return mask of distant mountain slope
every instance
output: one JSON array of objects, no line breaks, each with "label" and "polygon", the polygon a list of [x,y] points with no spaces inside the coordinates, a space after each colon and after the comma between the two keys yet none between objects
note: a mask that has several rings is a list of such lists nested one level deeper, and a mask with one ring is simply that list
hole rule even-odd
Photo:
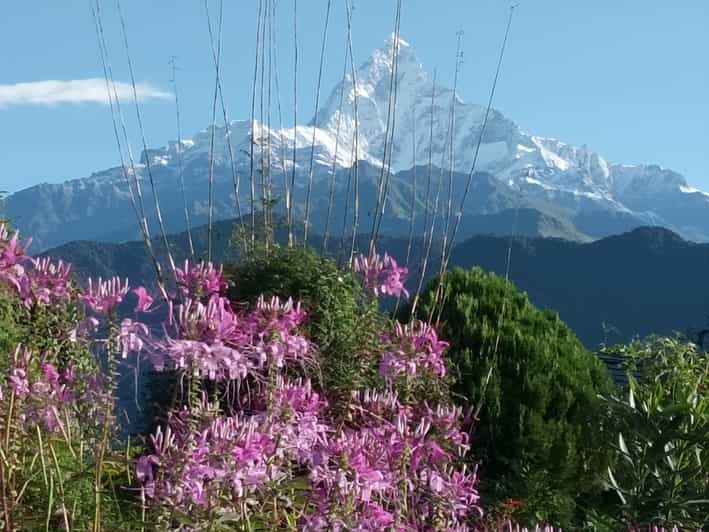
[{"label": "distant mountain slope", "polygon": [[[690,240],[709,241],[709,194],[691,187],[682,175],[659,166],[612,164],[591,149],[529,134],[498,110],[492,109],[481,137],[485,107],[463,102],[454,92],[439,85],[433,95],[433,82],[409,44],[401,40],[399,50],[396,118],[391,156],[392,177],[382,232],[396,237],[408,234],[408,212],[416,181],[416,207],[420,216],[426,210],[426,190],[430,190],[429,207],[439,189],[442,206],[447,203],[450,168],[455,212],[459,207],[472,165],[478,137],[482,139],[476,171],[461,215],[472,218],[519,207],[534,209],[562,223],[556,229],[543,222],[549,235],[585,239],[584,234],[597,239],[645,225],[666,226]],[[374,210],[384,151],[392,60],[391,40],[367,59],[356,72],[357,88],[349,77],[333,88],[315,117],[306,125],[270,130],[265,124],[235,121],[214,131],[215,219],[229,219],[238,215],[227,140],[231,139],[243,216],[247,211],[250,175],[259,183],[261,161],[270,161],[277,210],[283,207],[284,181],[295,170],[295,204],[302,213],[313,154],[312,230],[323,233],[326,223],[330,181],[333,175],[336,204],[332,224],[352,223],[353,160],[360,160],[361,231],[367,232],[367,217]],[[89,177],[58,184],[41,184],[12,194],[6,199],[4,213],[26,234],[32,235],[39,251],[76,239],[124,241],[138,238],[123,169],[119,167],[97,172]],[[211,127],[189,138],[171,142],[165,147],[146,150],[134,170],[143,185],[146,214],[155,228],[148,164],[157,189],[169,233],[185,229],[177,168],[183,167],[189,211],[196,225],[206,222],[209,155],[213,144]],[[449,111],[456,97],[454,130],[448,134]],[[250,153],[253,146],[256,173],[251,174]],[[355,123],[358,127],[358,153],[354,153]]]},{"label": "distant mountain slope", "polygon": [[[585,344],[595,347],[604,340],[608,342],[626,341],[637,335],[670,334],[676,331],[685,332],[692,328],[706,326],[709,321],[709,244],[698,244],[685,241],[674,233],[659,227],[642,227],[627,233],[584,244],[554,239],[518,239],[512,244],[510,277],[518,287],[527,292],[535,305],[555,309]],[[508,240],[485,237],[475,237],[454,248],[450,263],[468,268],[475,264],[504,276]]]},{"label": "distant mountain slope", "polygon": [[522,208],[518,209],[506,209],[493,214],[485,215],[468,215],[463,217],[459,234],[463,237],[477,235],[508,236],[512,234],[522,237],[532,237],[555,238],[579,242],[587,242],[593,239],[589,236],[583,233],[566,220],[560,219],[531,208]]},{"label": "distant mountain slope", "polygon": [[[602,342],[626,341],[637,335],[669,334],[707,325],[709,321],[709,244],[691,243],[662,228],[643,227],[628,233],[588,243],[581,243],[549,238],[475,236],[454,247],[450,265],[468,268],[476,265],[504,276],[508,247],[512,244],[510,278],[521,289],[527,292],[535,305],[556,310],[587,346],[595,348]],[[153,283],[154,273],[142,242],[104,243],[72,242],[51,250],[47,254],[72,262],[80,277],[118,275],[129,278],[133,283]],[[235,221],[222,221],[214,226],[214,257],[217,261],[237,259],[237,251],[228,245]],[[404,262],[408,241],[403,238],[382,237],[377,247]],[[187,255],[187,241],[184,233],[170,238],[174,254],[179,261]],[[414,276],[418,268],[423,241],[416,238],[409,264]],[[435,241],[428,270],[429,276],[438,272],[440,244]],[[193,234],[197,250],[206,250],[206,229],[200,226]],[[315,234],[309,244],[320,250],[322,238]],[[366,250],[367,234],[359,238],[358,247]],[[330,249],[337,256],[338,241],[330,239]],[[163,249],[157,238],[154,243],[159,252]],[[281,231],[278,238],[283,242],[285,234]]]}]

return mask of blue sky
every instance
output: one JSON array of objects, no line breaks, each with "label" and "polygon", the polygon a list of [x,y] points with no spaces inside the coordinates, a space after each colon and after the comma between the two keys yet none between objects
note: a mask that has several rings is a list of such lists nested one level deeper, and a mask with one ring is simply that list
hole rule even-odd
[{"label": "blue sky", "polygon": [[[682,172],[691,183],[709,190],[709,1],[703,0],[662,1],[658,0],[519,0],[495,106],[529,132],[589,146],[613,162],[656,163]],[[61,85],[37,82],[83,80],[102,77],[89,0],[25,0],[5,3],[0,21],[0,176],[0,190],[16,190],[41,182],[55,182],[83,176],[117,164],[118,157],[112,134],[110,113],[94,81]],[[159,146],[176,137],[174,105],[163,93],[171,92],[169,58],[178,55],[183,134],[187,137],[210,124],[214,74],[203,0],[123,0],[137,81],[144,83],[142,107],[149,145]],[[414,46],[424,65],[452,85],[457,30],[463,29],[465,58],[458,91],[467,102],[485,102],[509,6],[508,0],[404,0],[401,35]],[[257,0],[226,0],[224,18],[223,84],[230,118],[248,118]],[[326,0],[299,0],[298,9],[300,72],[298,114],[308,120],[313,114],[319,50]],[[393,31],[395,0],[354,0],[354,46],[358,64]],[[292,109],[292,0],[279,0],[278,30],[282,99],[285,109]],[[344,47],[344,0],[334,0],[322,90],[326,93],[341,75]],[[116,79],[128,81],[114,0],[103,0],[104,18]],[[211,0],[213,14],[218,4]]]}]

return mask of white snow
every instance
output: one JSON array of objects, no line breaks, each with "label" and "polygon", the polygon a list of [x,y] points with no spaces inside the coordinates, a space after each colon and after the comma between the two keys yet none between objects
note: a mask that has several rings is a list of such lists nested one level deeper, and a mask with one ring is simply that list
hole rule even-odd
[{"label": "white snow", "polygon": [[[659,194],[669,190],[678,190],[686,194],[701,194],[709,198],[709,194],[688,185],[680,175],[657,166],[610,164],[601,156],[586,146],[574,146],[556,139],[530,135],[493,109],[475,169],[488,171],[503,181],[508,179],[531,188],[555,202],[559,195],[588,199],[616,210],[629,210],[617,199],[629,194]],[[316,127],[305,125],[281,129],[270,129],[257,121],[253,124],[254,137],[263,139],[254,149],[256,154],[270,145],[272,164],[292,168],[293,149],[295,144],[297,170],[308,170],[312,150],[314,163],[319,166],[347,168],[354,164],[353,148],[356,122],[358,126],[358,152],[356,158],[381,166],[386,132],[392,64],[392,36],[357,69],[355,87],[349,74],[344,81],[344,99],[340,117],[340,83],[335,87],[319,111]],[[425,165],[432,150],[434,164],[446,167],[451,164],[448,129],[452,91],[438,84],[433,115],[430,110],[432,83],[409,42],[399,37],[398,73],[399,77],[391,169],[398,171],[409,169],[413,163]],[[466,173],[470,170],[485,111],[485,107],[465,103],[456,95],[455,129],[453,133],[454,169]],[[235,157],[243,162],[250,149],[250,120],[230,122],[229,134]],[[180,141],[184,161],[210,152],[211,128],[206,128],[189,139]],[[215,157],[223,162],[228,155],[227,129],[218,125],[215,130]],[[171,165],[176,154],[176,141],[154,158],[156,164]],[[434,127],[433,147],[428,137],[432,120]],[[354,97],[358,98],[358,116],[355,122]],[[416,138],[414,143],[413,119],[415,115]]]},{"label": "white snow", "polygon": [[691,194],[695,194],[697,193],[709,198],[709,193],[702,191],[699,189],[692,187],[688,186],[680,185],[679,189],[681,193]]}]

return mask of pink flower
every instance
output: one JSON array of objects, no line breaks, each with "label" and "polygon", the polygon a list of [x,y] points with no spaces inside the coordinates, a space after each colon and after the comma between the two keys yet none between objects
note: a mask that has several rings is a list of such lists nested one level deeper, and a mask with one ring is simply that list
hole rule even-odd
[{"label": "pink flower", "polygon": [[70,266],[59,260],[56,264],[49,258],[34,259],[26,255],[25,250],[29,244],[29,240],[24,244],[20,244],[18,232],[10,236],[4,224],[0,224],[0,280],[14,288],[26,306],[30,307],[35,304],[48,305],[55,301],[66,300],[70,298],[69,288],[70,284]]},{"label": "pink flower", "polygon": [[199,264],[191,266],[188,260],[185,260],[183,268],[176,268],[176,277],[178,286],[185,297],[198,298],[208,298],[215,294],[219,294],[228,287],[228,283],[223,277],[223,268],[216,269],[211,262],[200,262]]},{"label": "pink flower", "polygon": [[145,324],[126,318],[121,323],[117,338],[118,343],[123,359],[127,358],[128,353],[133,352],[139,353],[144,348],[144,338],[149,337],[149,329]]},{"label": "pink flower", "polygon": [[444,480],[441,477],[441,476],[434,472],[431,475],[429,479],[429,484],[433,493],[440,494],[443,490],[445,486]]},{"label": "pink flower", "polygon": [[370,503],[365,506],[364,515],[365,519],[381,529],[393,524],[394,520],[393,514],[385,510],[381,505],[374,503]]},{"label": "pink flower", "polygon": [[55,301],[70,300],[70,278],[71,266],[60,260],[56,264],[49,258],[32,259],[33,269],[28,271],[27,278],[28,281],[21,295],[25,301],[26,306],[33,303],[48,305]]},{"label": "pink flower", "polygon": [[23,368],[14,368],[10,374],[9,381],[14,392],[17,396],[22,397],[28,395],[30,392],[30,388],[26,370]]},{"label": "pink flower", "polygon": [[24,244],[19,243],[19,231],[16,231],[11,237],[5,223],[0,223],[0,270],[4,270],[15,265],[28,260],[25,250],[31,244],[31,239],[26,240]]},{"label": "pink flower", "polygon": [[140,482],[147,497],[151,498],[155,496],[155,486],[153,468],[160,465],[160,460],[155,454],[140,456],[136,464],[136,479]]},{"label": "pink flower", "polygon": [[132,290],[132,291],[138,298],[134,312],[146,313],[152,311],[151,306],[154,301],[152,295],[151,297],[147,290],[144,286],[140,286]]},{"label": "pink flower", "polygon": [[443,355],[449,344],[445,341],[439,340],[435,329],[426,323],[415,319],[410,323],[403,325],[397,321],[394,335],[387,335],[382,339],[385,345],[380,365],[380,375],[389,378],[393,378],[403,375],[415,376],[419,371],[424,371],[439,377],[445,376],[446,370]]},{"label": "pink flower", "polygon": [[353,267],[354,271],[360,273],[363,278],[363,284],[376,298],[380,295],[389,295],[395,297],[403,296],[408,298],[409,294],[404,286],[404,282],[408,274],[408,268],[404,267],[399,267],[395,259],[386,254],[382,257],[375,253],[368,257],[361,255],[355,257]]},{"label": "pink flower", "polygon": [[17,231],[11,236],[4,223],[0,223],[0,280],[14,288],[24,300],[30,284],[24,264],[31,263],[31,259],[25,254],[25,250],[31,241],[29,240],[23,245],[19,243],[19,234]]},{"label": "pink flower", "polygon": [[107,314],[123,301],[124,296],[128,293],[128,283],[127,279],[123,282],[117,276],[105,281],[100,278],[95,283],[90,277],[88,288],[81,297],[81,300],[93,311],[98,314]]},{"label": "pink flower", "polygon": [[44,363],[40,366],[44,374],[46,379],[50,382],[54,383],[58,383],[60,375],[55,366],[49,363]]}]

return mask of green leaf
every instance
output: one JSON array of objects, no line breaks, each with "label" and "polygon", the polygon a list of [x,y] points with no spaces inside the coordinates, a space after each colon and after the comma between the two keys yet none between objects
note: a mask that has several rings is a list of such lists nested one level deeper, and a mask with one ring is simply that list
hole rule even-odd
[{"label": "green leaf", "polygon": [[623,505],[628,504],[613,474],[611,467],[609,466],[607,470],[610,482],[612,486],[620,498]]},{"label": "green leaf", "polygon": [[620,450],[624,457],[628,460],[632,467],[633,465],[634,467],[634,463],[631,457],[624,439],[622,433],[618,433],[618,441]]}]

